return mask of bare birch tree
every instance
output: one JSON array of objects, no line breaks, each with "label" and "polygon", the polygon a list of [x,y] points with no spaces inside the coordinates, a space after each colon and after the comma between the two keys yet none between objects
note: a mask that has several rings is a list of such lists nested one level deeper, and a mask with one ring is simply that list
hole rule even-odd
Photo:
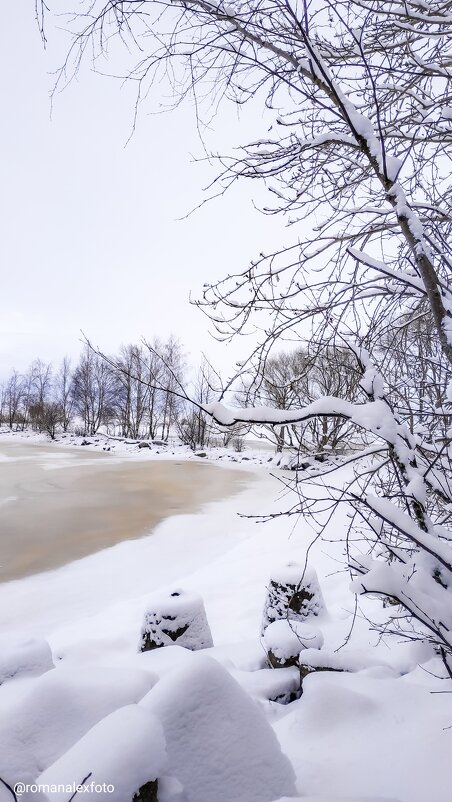
[{"label": "bare birch tree", "polygon": [[79,363],[74,371],[72,383],[72,395],[76,412],[83,421],[84,435],[94,435],[102,424],[107,423],[113,417],[115,398],[114,378],[109,365],[90,350],[86,348],[80,359]]},{"label": "bare birch tree", "polygon": [[71,362],[68,357],[64,357],[56,376],[54,387],[54,401],[60,406],[61,412],[61,423],[63,432],[67,432],[74,413],[74,401],[72,391],[72,381]]}]

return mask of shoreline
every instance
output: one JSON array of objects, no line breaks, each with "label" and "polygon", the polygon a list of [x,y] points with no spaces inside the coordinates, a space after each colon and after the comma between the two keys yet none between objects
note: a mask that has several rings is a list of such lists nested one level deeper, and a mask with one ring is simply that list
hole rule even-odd
[{"label": "shoreline", "polygon": [[253,476],[252,472],[233,466],[166,455],[164,459],[153,458],[152,452],[137,460],[132,454],[107,453],[87,447],[72,447],[62,443],[36,442],[35,438],[10,438],[0,439],[0,582],[5,583],[57,568],[125,541],[138,539],[151,534],[155,527],[170,516],[197,513],[205,504],[227,498],[240,492]]}]

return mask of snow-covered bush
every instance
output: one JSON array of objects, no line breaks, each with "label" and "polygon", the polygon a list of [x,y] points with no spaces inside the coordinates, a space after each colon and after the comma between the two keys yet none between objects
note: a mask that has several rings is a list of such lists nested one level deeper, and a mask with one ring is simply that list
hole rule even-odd
[{"label": "snow-covered bush", "polygon": [[295,621],[302,621],[310,617],[318,616],[324,609],[325,605],[315,570],[296,563],[288,563],[273,572],[268,585],[262,620],[261,635],[264,633],[269,624],[280,619],[290,618]]},{"label": "snow-covered bush", "polygon": [[191,650],[197,650],[211,647],[213,642],[202,599],[198,596],[179,589],[170,593],[155,595],[152,600],[148,609],[145,614],[141,632],[140,651],[146,651],[165,646],[175,644]]}]

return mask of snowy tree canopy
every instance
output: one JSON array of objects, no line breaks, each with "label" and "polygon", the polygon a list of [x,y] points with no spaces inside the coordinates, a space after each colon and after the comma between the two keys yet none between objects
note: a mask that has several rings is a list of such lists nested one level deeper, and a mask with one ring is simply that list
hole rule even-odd
[{"label": "snowy tree canopy", "polygon": [[[358,592],[387,594],[404,607],[404,616],[393,615],[396,628],[416,620],[422,638],[427,638],[443,656],[447,671],[452,677],[452,641],[450,617],[451,557],[450,538],[451,489],[449,415],[452,343],[451,247],[448,243],[452,219],[450,169],[451,119],[450,4],[435,0],[349,0],[289,3],[276,0],[225,3],[207,0],[130,2],[92,1],[83,3],[69,23],[74,39],[59,81],[76,72],[88,50],[98,65],[115,35],[124,46],[124,70],[138,87],[138,100],[158,94],[161,79],[172,84],[175,104],[187,96],[194,98],[200,118],[222,101],[264,109],[263,137],[243,145],[238,155],[217,157],[220,192],[241,179],[257,180],[267,187],[271,199],[264,213],[285,215],[293,238],[215,283],[207,282],[198,304],[212,320],[218,336],[225,339],[261,328],[261,341],[237,373],[259,375],[275,343],[282,337],[309,342],[314,356],[328,346],[345,349],[354,357],[359,378],[356,397],[323,397],[297,409],[277,410],[263,406],[233,408],[223,398],[197,404],[224,427],[238,423],[300,424],[313,417],[341,416],[366,434],[365,449],[349,457],[357,464],[357,476],[340,497],[353,507],[346,552]],[[366,545],[352,554],[350,532]],[[325,480],[326,470],[318,469],[327,494],[334,495]],[[301,498],[302,511],[315,509]]]}]

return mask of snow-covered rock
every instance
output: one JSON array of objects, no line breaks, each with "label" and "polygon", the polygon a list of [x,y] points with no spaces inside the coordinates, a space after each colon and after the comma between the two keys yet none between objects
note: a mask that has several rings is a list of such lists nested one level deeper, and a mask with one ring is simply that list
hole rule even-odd
[{"label": "snow-covered rock", "polygon": [[0,685],[6,681],[21,675],[41,675],[54,667],[50,646],[44,639],[22,635],[6,634],[0,636]]},{"label": "snow-covered rock", "polygon": [[0,776],[13,785],[17,781],[32,782],[38,773],[48,767],[99,721],[119,707],[138,701],[148,692],[156,680],[150,672],[131,669],[73,668],[69,670],[59,665],[56,669],[36,679],[28,690],[20,695],[15,703],[2,710],[0,705]]},{"label": "snow-covered rock", "polygon": [[196,657],[195,653],[178,645],[174,644],[163,649],[154,649],[150,651],[138,652],[135,656],[134,664],[139,667],[151,672],[151,674],[159,678],[166,677],[171,672],[183,668],[188,664]]},{"label": "snow-covered rock", "polygon": [[295,793],[293,771],[260,707],[244,692],[223,667],[211,658],[197,655],[192,662],[158,683],[140,704],[159,718],[164,729],[169,761],[169,773],[182,781],[188,802],[272,802],[283,794],[290,795]]},{"label": "snow-covered rock", "polygon": [[[37,784],[53,786],[67,786],[80,783],[88,776],[85,785],[91,788],[96,798],[107,799],[111,802],[130,802],[137,791],[145,784],[157,780],[165,770],[167,761],[165,747],[165,740],[160,722],[146,709],[137,705],[130,705],[118,709],[99,722],[91,729],[68,751],[38,777]],[[67,802],[68,794],[66,790],[46,791],[50,802]]]},{"label": "snow-covered rock", "polygon": [[264,607],[261,631],[262,635],[267,626],[277,620],[289,617],[294,620],[301,621],[309,617],[317,616],[324,610],[325,606],[318,579],[315,570],[298,563],[290,562],[273,571],[268,586],[268,591]]},{"label": "snow-covered rock", "polygon": [[164,776],[165,777],[160,778],[158,784],[158,802],[186,802],[186,796],[182,785],[176,778]]},{"label": "snow-covered rock", "polygon": [[287,619],[279,619],[270,624],[265,631],[263,639],[269,663],[274,668],[298,665],[300,652],[305,649],[320,650],[323,644],[323,637],[320,630],[299,621]]},{"label": "snow-covered rock", "polygon": [[169,593],[154,594],[145,615],[142,630],[140,647],[141,651],[147,651],[160,647],[175,644],[191,650],[197,650],[211,647],[213,642],[202,599],[200,596],[179,589]]}]

